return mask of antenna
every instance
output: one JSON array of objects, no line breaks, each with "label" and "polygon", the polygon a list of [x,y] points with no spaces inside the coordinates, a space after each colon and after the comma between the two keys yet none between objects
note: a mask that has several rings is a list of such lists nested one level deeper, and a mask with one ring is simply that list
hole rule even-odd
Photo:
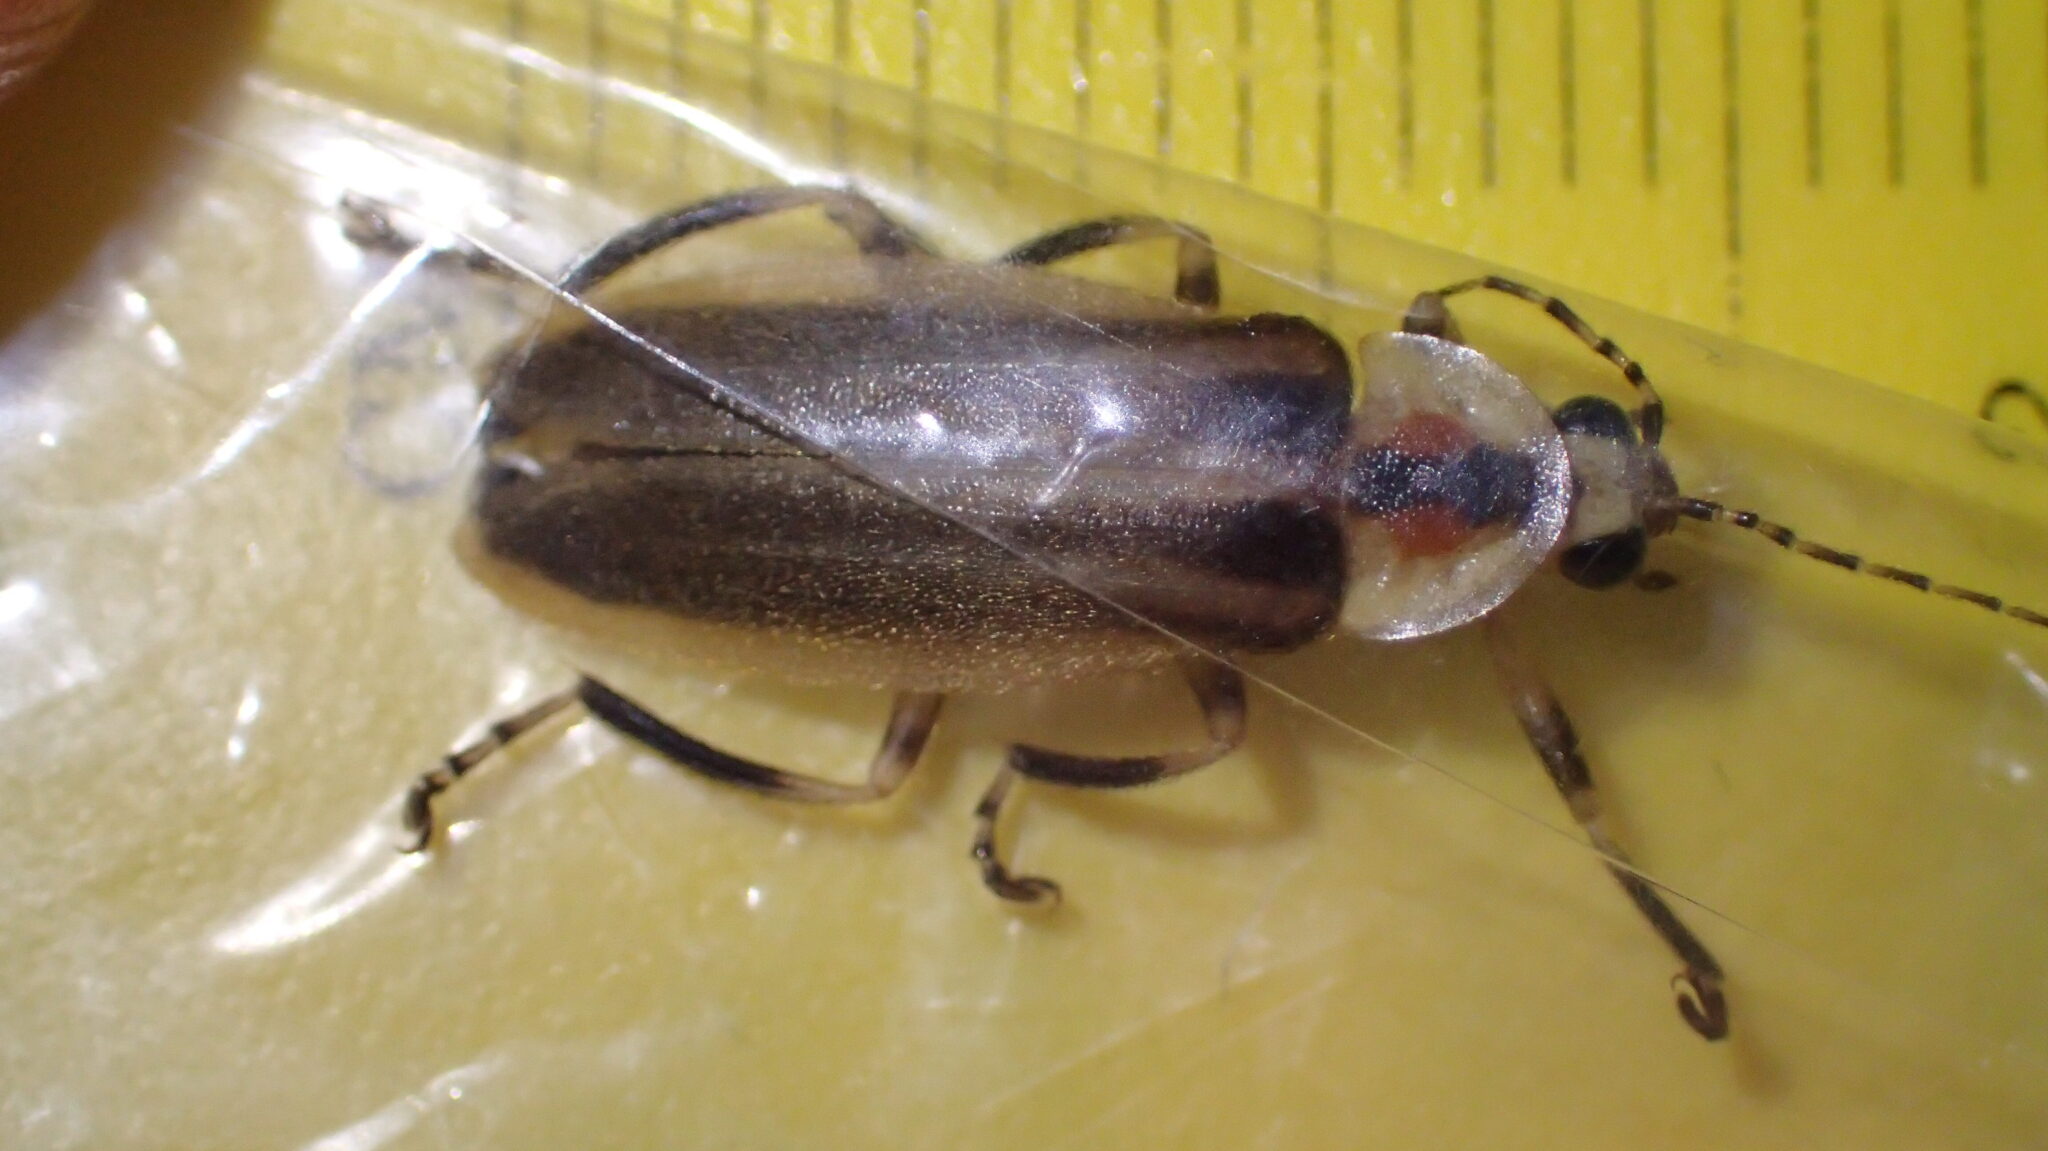
[{"label": "antenna", "polygon": [[1858,555],[1802,539],[1791,529],[1763,518],[1753,511],[1732,509],[1713,501],[1681,496],[1670,503],[1671,509],[1682,515],[1705,522],[1724,523],[1755,532],[1788,551],[1853,572],[1869,575],[1940,597],[1967,603],[1982,609],[2048,629],[2048,615],[1983,592],[1939,582],[1922,573],[1866,560]]}]

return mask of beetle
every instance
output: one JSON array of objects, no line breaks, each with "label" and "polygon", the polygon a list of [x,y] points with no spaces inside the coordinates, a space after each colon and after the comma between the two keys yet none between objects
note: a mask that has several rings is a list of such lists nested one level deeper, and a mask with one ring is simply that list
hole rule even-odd
[{"label": "beetle", "polygon": [[[948,259],[866,197],[842,187],[772,186],[722,196],[649,218],[582,255],[554,284],[575,313],[500,358],[486,376],[479,477],[456,544],[466,570],[512,608],[603,643],[646,652],[706,652],[801,679],[892,688],[894,707],[863,783],[832,782],[745,759],[691,737],[591,674],[507,718],[418,778],[401,803],[408,852],[431,845],[437,797],[507,744],[573,706],[689,771],[780,799],[836,805],[887,798],[917,763],[947,695],[1177,663],[1202,712],[1207,739],[1190,748],[1134,757],[1088,757],[1017,743],[975,808],[971,854],[992,893],[1023,904],[1057,900],[1054,881],[1011,871],[996,843],[1000,813],[1019,780],[1092,788],[1130,788],[1180,776],[1226,756],[1244,739],[1248,699],[1233,656],[1296,649],[1335,632],[1395,641],[1474,624],[1484,631],[1515,717],[1567,807],[1630,900],[1683,966],[1671,981],[1684,1022],[1709,1041],[1729,1033],[1723,967],[1604,828],[1594,780],[1566,710],[1491,613],[1545,564],[1586,589],[1642,580],[1649,542],[1687,519],[1742,527],[1798,554],[2045,627],[2048,615],[1807,540],[1753,513],[1683,494],[1659,450],[1665,408],[1643,367],[1552,295],[1490,275],[1417,294],[1397,331],[1366,336],[1353,359],[1330,333],[1301,316],[1224,314],[1216,253],[1199,229],[1153,216],[1116,216],[1062,227],[981,265]],[[795,275],[697,278],[596,310],[583,297],[648,256],[713,229],[803,208],[817,208],[854,243],[850,256],[808,261]],[[1615,368],[1638,397],[1633,410],[1594,395],[1547,407],[1517,377],[1465,343],[1448,300],[1477,291],[1510,295],[1542,311]],[[1177,245],[1171,299],[1060,274],[1048,266],[1090,251],[1161,238]],[[406,242],[387,217],[357,201],[351,235],[371,246]],[[472,267],[511,271],[474,249]]]}]

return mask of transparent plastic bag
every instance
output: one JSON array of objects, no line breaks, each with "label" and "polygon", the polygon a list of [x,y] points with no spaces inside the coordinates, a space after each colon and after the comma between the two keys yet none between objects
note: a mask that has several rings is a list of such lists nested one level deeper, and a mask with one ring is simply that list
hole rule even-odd
[{"label": "transparent plastic bag", "polygon": [[[1069,221],[1138,209],[1193,221],[1215,236],[1227,310],[1308,316],[1346,345],[1393,327],[1415,291],[1472,275],[1471,263],[1123,160],[696,42],[681,69],[620,49],[599,76],[441,16],[370,6],[387,31],[465,62],[525,68],[533,98],[602,102],[608,148],[657,158],[598,180],[569,160],[579,139],[533,140],[516,161],[393,109],[356,107],[283,59],[191,131],[186,162],[95,275],[0,350],[8,397],[4,700],[14,797],[5,808],[9,1118],[25,1145],[749,1144],[1374,1144],[2027,1145],[2043,1129],[2048,1003],[2032,974],[2044,967],[2041,640],[2023,626],[1791,557],[1740,531],[1688,524],[1652,551],[1674,590],[1582,592],[1541,571],[1505,606],[1580,727],[1617,834],[1726,964],[1734,1035],[1715,1047],[1685,1031],[1661,983],[1675,966],[1586,848],[1499,699],[1483,646],[1464,630],[1409,644],[1341,638],[1244,663],[1255,683],[1247,748],[1171,786],[1121,794],[1026,786],[1004,831],[1019,866],[1063,880],[1068,901],[1051,915],[999,906],[966,861],[970,810],[1009,740],[1120,755],[1188,745],[1198,728],[1178,682],[1158,673],[954,700],[912,782],[884,805],[825,811],[769,802],[684,775],[590,721],[538,734],[447,797],[451,841],[431,857],[399,856],[398,794],[452,742],[574,675],[554,645],[464,577],[446,545],[466,502],[471,388],[501,350],[571,303],[428,256],[365,253],[344,236],[344,195],[390,203],[431,237],[463,235],[548,277],[592,244],[666,206],[757,183],[851,181],[953,256],[980,260]],[[1756,508],[1823,540],[2041,605],[2048,504],[2040,452],[1929,408],[1642,317],[1573,301],[1649,368],[1671,405],[1670,458],[1685,490]],[[780,766],[846,779],[879,737],[885,695],[716,670],[631,679],[634,693],[686,732]],[[1555,401],[1587,391],[1625,397],[1616,373],[1525,304],[1459,300],[1468,338]],[[728,278],[845,243],[811,215],[693,239],[662,266]],[[1155,291],[1170,282],[1170,255],[1150,245],[1076,263],[1075,274]],[[900,460],[877,453],[850,462],[901,491]]]}]

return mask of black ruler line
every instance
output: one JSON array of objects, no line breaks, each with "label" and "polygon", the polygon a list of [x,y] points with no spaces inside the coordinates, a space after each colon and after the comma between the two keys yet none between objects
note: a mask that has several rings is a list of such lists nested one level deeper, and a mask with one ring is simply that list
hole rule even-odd
[{"label": "black ruler line", "polygon": [[[996,114],[993,144],[996,180],[999,186],[1006,184],[1009,174],[1009,133],[1012,119],[1013,53],[1013,38],[1011,0],[992,0],[994,85],[993,96]],[[848,0],[834,0],[843,6]]]},{"label": "black ruler line", "polygon": [[1170,159],[1173,149],[1172,129],[1173,93],[1172,60],[1173,51],[1172,0],[1155,0],[1155,83],[1156,87],[1154,152],[1161,162]]},{"label": "black ruler line", "polygon": [[1639,0],[1639,89],[1643,180],[1646,185],[1656,187],[1660,176],[1660,100],[1658,66],[1657,24],[1655,0]]},{"label": "black ruler line", "polygon": [[1235,30],[1237,54],[1235,81],[1236,113],[1236,169],[1238,182],[1249,185],[1251,179],[1254,147],[1253,116],[1254,85],[1251,61],[1253,49],[1253,0],[1237,0],[1235,16]]},{"label": "black ruler line", "polygon": [[749,43],[751,51],[748,99],[752,127],[758,129],[764,126],[768,96],[767,58],[771,14],[767,0],[750,0],[749,15]]},{"label": "black ruler line", "polygon": [[1495,10],[1494,0],[1477,0],[1477,32],[1479,123],[1481,162],[1480,186],[1487,188],[1495,187],[1498,180],[1498,142],[1497,119]]},{"label": "black ruler line", "polygon": [[1905,173],[1903,48],[1899,0],[1887,0],[1885,10],[1884,38],[1886,171],[1889,184],[1894,187],[1902,186]]},{"label": "black ruler line", "polygon": [[[670,5],[667,42],[666,77],[668,92],[671,96],[680,96],[685,88],[685,56],[689,17],[689,0],[671,0]],[[668,140],[670,168],[678,173],[682,167],[687,134],[682,119],[668,116]]]},{"label": "black ruler line", "polygon": [[1075,89],[1075,136],[1084,141],[1088,139],[1092,125],[1092,78],[1093,74],[1092,19],[1092,6],[1089,0],[1076,0],[1074,21]]},{"label": "black ruler line", "polygon": [[1983,5],[1982,0],[1965,0],[1965,66],[1968,97],[1968,132],[1971,180],[1974,185],[1980,188],[1987,184],[1989,172],[1989,129]]},{"label": "black ruler line", "polygon": [[932,17],[926,5],[920,2],[911,6],[913,100],[912,115],[912,168],[915,178],[921,182],[929,174],[930,116],[932,96]]},{"label": "black ruler line", "polygon": [[[506,55],[506,154],[508,160],[505,195],[508,210],[515,210],[519,200],[520,181],[517,174],[526,164],[524,130],[526,99],[527,70],[514,52]],[[507,43],[515,47],[524,47],[528,17],[525,0],[507,0],[505,32]]]},{"label": "black ruler line", "polygon": [[1819,0],[1804,0],[1802,13],[1804,82],[1803,88],[1804,110],[1806,177],[1809,187],[1818,187],[1823,180],[1822,103],[1822,51]]},{"label": "black ruler line", "polygon": [[1335,45],[1334,24],[1334,0],[1316,0],[1315,16],[1318,53],[1318,72],[1316,114],[1317,154],[1317,203],[1319,211],[1327,215],[1333,211],[1335,178],[1334,103]]},{"label": "black ruler line", "polygon": [[[594,177],[600,173],[602,162],[602,148],[606,130],[606,110],[608,102],[598,84],[592,83],[586,88],[587,120],[584,160],[587,173]],[[604,0],[586,0],[586,49],[590,74],[595,77],[609,76],[609,46]]]},{"label": "black ruler line", "polygon": [[1559,99],[1560,177],[1567,186],[1576,185],[1578,165],[1578,121],[1576,21],[1574,0],[1559,0]]},{"label": "black ruler line", "polygon": [[1742,313],[1740,264],[1743,252],[1741,119],[1740,110],[1739,24],[1736,0],[1723,0],[1721,38],[1723,75],[1724,185],[1724,245],[1729,262],[1728,277],[1728,309],[1731,322],[1740,320]]},{"label": "black ruler line", "polygon": [[1397,25],[1396,29],[1398,162],[1400,183],[1404,190],[1413,188],[1414,178],[1416,126],[1415,117],[1413,0],[1397,0]]},{"label": "black ruler line", "polygon": [[850,160],[848,120],[845,105],[845,76],[850,66],[852,29],[851,0],[833,0],[831,50],[834,67],[832,90],[832,106],[827,128],[830,148],[835,167],[844,170]]}]

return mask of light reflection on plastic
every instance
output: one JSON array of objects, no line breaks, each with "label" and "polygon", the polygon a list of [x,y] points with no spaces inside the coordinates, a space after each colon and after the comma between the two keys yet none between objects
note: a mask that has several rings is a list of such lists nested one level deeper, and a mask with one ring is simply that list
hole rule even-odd
[{"label": "light reflection on plastic", "polygon": [[2005,656],[2006,661],[2019,675],[2034,694],[2044,705],[2048,705],[2048,678],[2029,664],[2019,652],[2008,651]]},{"label": "light reflection on plastic", "polygon": [[[395,804],[388,804],[336,850],[309,866],[303,875],[214,933],[209,942],[218,951],[239,955],[252,955],[277,950],[319,935],[369,907],[398,888],[415,871],[434,864],[433,852],[408,854],[397,851],[399,822]],[[517,774],[505,798],[507,805],[549,792],[593,764],[606,748],[593,741],[589,723],[574,723]],[[484,823],[477,819],[459,819],[444,826],[446,842],[455,847],[483,829]]]},{"label": "light reflection on plastic", "polygon": [[1091,400],[1093,422],[1091,430],[1104,431],[1123,431],[1129,419],[1127,410],[1114,397],[1098,396]]},{"label": "light reflection on plastic", "polygon": [[199,477],[211,478],[235,461],[249,446],[283,419],[289,401],[307,386],[323,377],[340,354],[354,346],[367,321],[414,273],[432,254],[428,249],[419,248],[407,253],[350,311],[348,316],[296,374],[265,391],[264,399],[226,434],[199,470]]},{"label": "light reflection on plastic", "polygon": [[[512,216],[494,202],[492,191],[481,178],[453,168],[419,164],[356,137],[319,137],[293,149],[293,163],[332,179],[349,191],[394,200],[404,199],[409,209],[424,217],[461,219],[485,230],[501,229],[513,223]],[[317,213],[308,220],[312,243],[331,268],[351,272],[363,265],[367,253],[347,235],[341,219],[333,213]],[[452,234],[426,236],[430,244],[451,243],[457,238]],[[420,223],[431,225],[431,219],[423,218]]]},{"label": "light reflection on plastic", "polygon": [[403,855],[395,850],[392,823],[378,819],[358,832],[338,850],[312,867],[306,875],[277,893],[237,921],[215,933],[211,941],[214,949],[239,956],[272,951],[310,938],[343,921],[392,891],[408,874],[431,861],[427,855]]},{"label": "light reflection on plastic", "polygon": [[487,35],[475,29],[459,29],[455,35],[465,46],[491,53],[542,76],[603,92],[606,96],[628,101],[657,111],[704,134],[725,149],[769,173],[782,183],[836,185],[842,182],[837,172],[797,163],[783,153],[768,146],[758,135],[709,112],[703,107],[611,75],[603,75],[569,65],[527,45]]},{"label": "light reflection on plastic", "polygon": [[505,670],[495,694],[497,702],[501,707],[509,707],[525,701],[532,689],[533,678],[529,669],[522,667],[516,667]]},{"label": "light reflection on plastic", "polygon": [[226,750],[227,758],[232,762],[240,762],[246,757],[248,746],[247,733],[250,726],[259,715],[262,709],[261,695],[252,683],[244,686],[242,695],[236,709],[234,727],[229,737]]},{"label": "light reflection on plastic", "polygon": [[154,319],[153,308],[146,294],[131,284],[122,284],[117,289],[121,311],[129,318],[143,325],[142,343],[157,366],[174,371],[185,369],[185,361],[179,343],[162,324]]},{"label": "light reflection on plastic", "polygon": [[487,1058],[446,1071],[428,1082],[424,1089],[402,1096],[355,1123],[305,1144],[304,1151],[368,1151],[387,1146],[410,1131],[442,1101],[459,1102],[468,1087],[483,1083],[499,1072],[502,1058]]},{"label": "light reflection on plastic", "polygon": [[36,608],[42,598],[41,589],[33,581],[18,580],[0,588],[0,626],[8,626],[20,621]]}]

